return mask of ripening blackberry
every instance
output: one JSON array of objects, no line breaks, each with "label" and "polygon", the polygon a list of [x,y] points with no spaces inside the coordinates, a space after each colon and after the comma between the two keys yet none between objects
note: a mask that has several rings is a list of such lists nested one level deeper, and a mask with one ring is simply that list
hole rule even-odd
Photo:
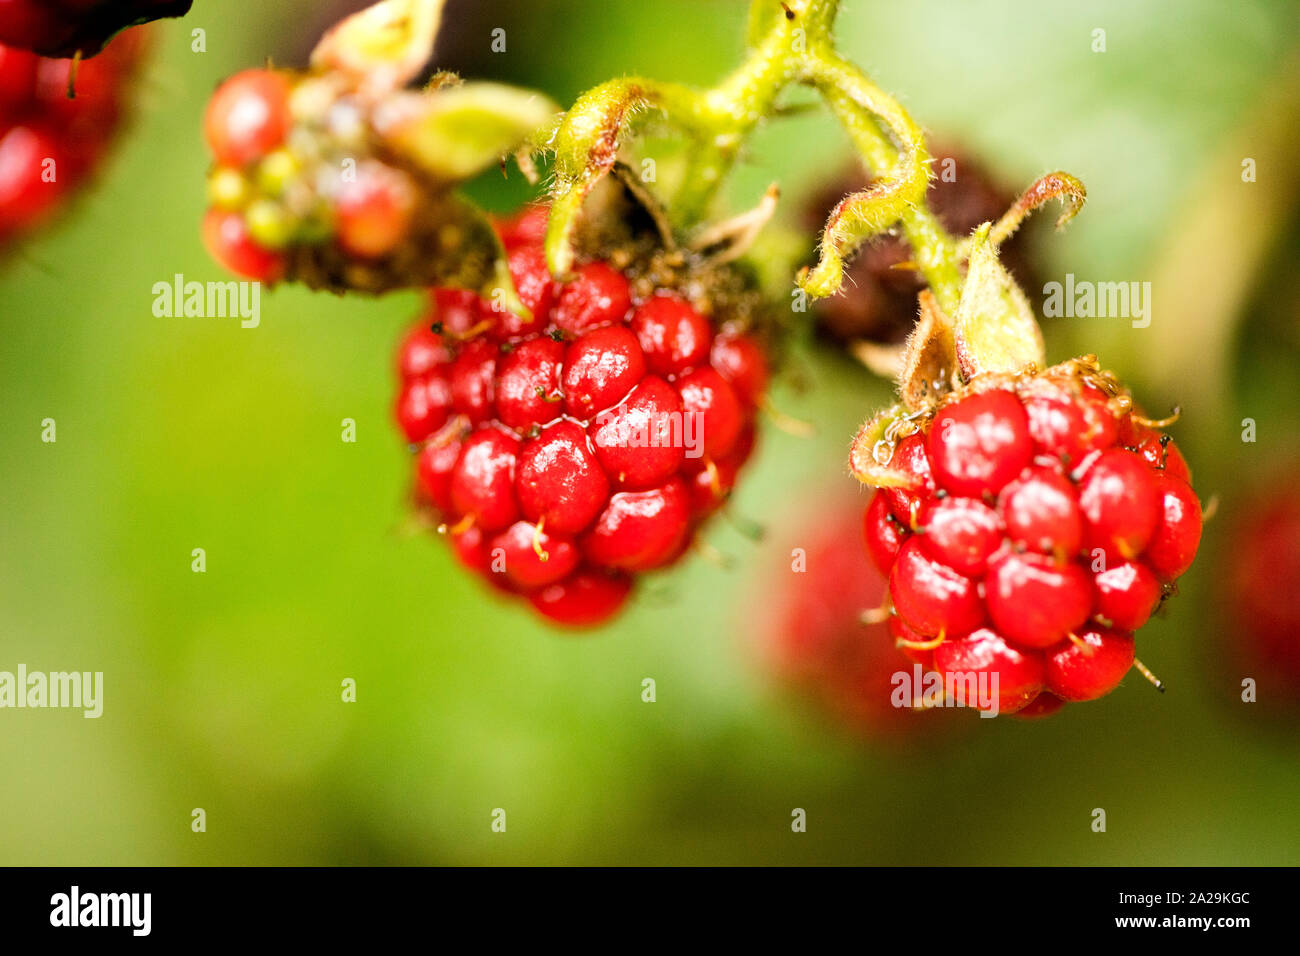
[{"label": "ripening blackberry", "polygon": [[598,258],[582,262],[568,282],[552,280],[539,242],[546,211],[538,207],[499,227],[515,286],[533,318],[527,321],[464,289],[434,289],[430,314],[405,337],[398,358],[401,387],[395,410],[396,421],[414,450],[418,498],[435,512],[460,561],[502,591],[528,601],[544,617],[567,626],[594,626],[612,617],[626,601],[639,574],[674,564],[688,548],[699,526],[725,502],[755,446],[755,413],[766,387],[769,366],[759,339],[743,328],[716,324],[678,289],[658,287],[650,276],[635,277]]},{"label": "ripening blackberry", "polygon": [[1072,702],[1093,700],[1113,690],[1135,664],[1135,634],[1175,587],[1196,556],[1202,528],[1201,504],[1191,486],[1188,466],[1171,438],[1135,411],[1129,394],[1089,357],[1033,375],[984,374],[950,395],[897,440],[889,454],[889,467],[903,479],[876,491],[864,515],[868,551],[889,580],[896,643],[912,657],[941,672],[997,673],[1000,712],[1013,712],[1029,707],[1044,694]]}]

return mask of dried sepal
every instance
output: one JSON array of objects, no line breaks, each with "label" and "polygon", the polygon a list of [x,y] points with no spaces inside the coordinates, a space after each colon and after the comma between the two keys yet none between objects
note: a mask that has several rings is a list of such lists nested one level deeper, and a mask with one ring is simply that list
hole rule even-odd
[{"label": "dried sepal", "polygon": [[921,291],[918,296],[919,310],[918,320],[905,345],[902,367],[898,375],[899,393],[903,403],[909,410],[915,411],[931,407],[951,389],[953,376],[956,368],[956,349],[952,319],[945,313],[932,293],[927,289]]},{"label": "dried sepal", "polygon": [[780,195],[779,185],[774,183],[769,186],[758,204],[750,210],[705,228],[694,236],[690,244],[691,249],[705,254],[709,260],[717,264],[731,262],[747,253],[762,230],[773,217]]},{"label": "dried sepal", "polygon": [[972,237],[969,267],[956,313],[953,333],[959,372],[965,382],[984,372],[1016,373],[1045,366],[1045,350],[1041,332],[1028,299],[1000,262],[995,246],[990,240],[990,224],[986,223],[975,231]]}]

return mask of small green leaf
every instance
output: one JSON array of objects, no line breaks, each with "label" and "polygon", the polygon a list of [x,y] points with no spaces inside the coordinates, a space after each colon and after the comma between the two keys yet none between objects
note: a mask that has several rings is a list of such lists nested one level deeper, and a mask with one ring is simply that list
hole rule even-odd
[{"label": "small green leaf", "polygon": [[554,120],[559,108],[542,94],[495,83],[463,83],[404,101],[396,118],[385,124],[383,134],[386,145],[419,166],[436,179],[446,182],[458,182],[470,179],[514,151]]},{"label": "small green leaf", "polygon": [[1045,351],[1041,331],[1028,299],[998,259],[996,248],[990,240],[990,223],[984,223],[972,235],[969,268],[956,312],[954,334],[957,358],[962,376],[966,381],[983,372],[1019,373],[1030,366],[1041,368],[1045,366]]}]

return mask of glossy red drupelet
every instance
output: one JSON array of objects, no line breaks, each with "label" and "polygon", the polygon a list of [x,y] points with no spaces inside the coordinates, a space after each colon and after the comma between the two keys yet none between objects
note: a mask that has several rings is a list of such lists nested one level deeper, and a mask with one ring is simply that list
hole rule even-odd
[{"label": "glossy red drupelet", "polygon": [[[78,65],[74,77],[72,60],[44,58],[22,49],[0,45],[0,245],[48,220],[98,165],[122,117],[127,89],[146,40],[141,30],[131,30],[114,40],[101,57]],[[76,97],[67,97],[71,78]]]},{"label": "glossy red drupelet", "polygon": [[754,446],[754,415],[767,381],[764,353],[751,336],[732,329],[719,329],[683,299],[665,289],[637,299],[626,277],[601,261],[581,265],[568,283],[555,283],[547,272],[536,226],[541,212],[532,210],[499,227],[516,287],[535,317],[529,323],[464,290],[435,289],[431,314],[406,336],[399,353],[400,392],[395,411],[397,423],[415,450],[418,495],[441,516],[461,560],[502,590],[527,598],[548,619],[574,627],[599,624],[617,612],[629,595],[636,574],[673,564],[687,548],[699,524],[724,503]]},{"label": "glossy red drupelet", "polygon": [[[1000,683],[1000,712],[1028,709],[1044,691],[1064,701],[1089,701],[1112,691],[1134,663],[1133,637],[1195,558],[1201,534],[1201,509],[1185,462],[1174,443],[1087,379],[1049,373],[970,392],[943,405],[924,429],[897,442],[889,466],[910,477],[904,485],[878,489],[866,511],[864,528],[868,553],[889,577],[897,643],[911,656],[940,671],[997,672]],[[1051,698],[1031,710],[1036,717],[1060,708]]]}]

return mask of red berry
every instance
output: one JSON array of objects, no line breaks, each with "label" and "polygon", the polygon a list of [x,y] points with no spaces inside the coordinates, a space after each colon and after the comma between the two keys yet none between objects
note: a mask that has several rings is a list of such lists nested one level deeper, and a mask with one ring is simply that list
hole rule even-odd
[{"label": "red berry", "polygon": [[348,254],[363,259],[377,259],[389,254],[405,241],[410,231],[417,203],[417,188],[406,173],[375,160],[365,160],[357,165],[354,178],[342,182],[334,199],[334,218],[338,245]]},{"label": "red berry", "polygon": [[744,423],[744,411],[734,392],[721,375],[711,367],[704,367],[691,372],[679,380],[677,385],[683,411],[683,429],[689,434],[692,426],[697,443],[702,439],[702,447],[691,448],[692,456],[713,460],[725,457],[735,445]]},{"label": "red berry", "polygon": [[461,444],[459,440],[429,442],[421,449],[417,461],[417,477],[420,488],[434,506],[441,511],[448,514],[452,512],[451,483],[456,463],[460,458]]},{"label": "red berry", "polygon": [[506,584],[502,576],[492,572],[492,560],[488,546],[489,539],[480,528],[472,526],[462,531],[453,532],[449,534],[454,555],[463,566],[483,576],[496,586],[501,587]]},{"label": "red berry", "polygon": [[1075,392],[1063,384],[1047,379],[1037,381],[1025,401],[1029,432],[1039,452],[1060,459],[1068,465],[1077,465],[1090,452],[1108,447],[1114,443],[1117,431],[1115,419],[1107,408],[1105,394],[1086,384]]},{"label": "red berry", "polygon": [[0,43],[28,50],[43,51],[45,55],[62,55],[64,46],[75,33],[73,26],[65,21],[63,12],[37,0],[0,0]]},{"label": "red berry", "polygon": [[928,453],[936,482],[951,493],[975,497],[996,494],[1028,464],[1033,451],[1025,409],[1018,398],[1010,391],[994,390],[965,398],[944,407],[935,418],[928,434]]},{"label": "red berry", "polygon": [[[42,113],[49,119],[65,124],[76,124],[80,134],[96,136],[112,127],[117,119],[123,72],[111,59],[104,57],[77,65],[74,73],[72,59],[42,59],[38,61],[34,96],[39,102]],[[68,97],[69,88],[74,90],[76,96]]]},{"label": "red berry", "polygon": [[498,419],[505,425],[521,433],[536,425],[543,425],[558,417],[560,408],[559,377],[565,350],[562,344],[547,337],[540,337],[525,341],[500,360],[495,393]]},{"label": "red berry", "polygon": [[943,635],[953,638],[967,634],[983,622],[985,614],[976,583],[943,564],[926,557],[917,539],[913,537],[904,542],[890,574],[890,595],[896,609],[912,628],[927,636]]},{"label": "red berry", "polygon": [[635,334],[643,352],[648,368],[654,374],[667,377],[679,374],[697,366],[708,357],[712,338],[712,330],[708,321],[683,300],[671,295],[656,295],[647,300],[636,309],[631,319],[630,328]]},{"label": "red berry", "polygon": [[484,339],[477,339],[466,344],[450,367],[449,379],[452,401],[456,411],[466,416],[472,423],[477,424],[487,421],[494,412],[497,361],[498,351],[496,346]]},{"label": "red berry", "polygon": [[534,205],[526,207],[518,213],[497,222],[496,227],[504,246],[509,250],[519,246],[529,246],[540,247],[544,240],[549,214],[549,207],[545,205]]},{"label": "red berry", "polygon": [[918,633],[899,617],[895,615],[889,618],[888,623],[889,636],[905,657],[922,665],[925,670],[932,670],[934,651],[934,639]]},{"label": "red berry", "polygon": [[408,381],[399,395],[395,417],[410,443],[423,441],[443,426],[447,420],[452,401],[451,389],[445,376],[440,372],[432,372],[424,377]]},{"label": "red berry", "polygon": [[475,525],[487,533],[506,527],[517,519],[519,512],[514,490],[516,466],[520,442],[513,436],[490,426],[482,428],[465,440],[452,476],[450,492],[453,507],[460,515],[473,516]]},{"label": "red berry", "polygon": [[627,576],[588,568],[579,570],[564,580],[541,589],[530,596],[530,601],[541,614],[557,623],[570,627],[593,627],[606,622],[620,610],[631,592],[631,580]]},{"label": "red berry", "polygon": [[1046,668],[1040,654],[1017,650],[996,633],[988,629],[981,629],[959,640],[943,642],[934,652],[934,669],[945,677],[945,686],[951,681],[956,691],[957,702],[965,706],[981,707],[980,692],[984,691],[995,698],[998,713],[1016,713],[1034,700],[1046,683]]},{"label": "red berry", "polygon": [[1107,626],[1129,632],[1136,631],[1144,625],[1161,600],[1160,582],[1149,568],[1142,562],[1127,562],[1098,572],[1094,578],[1095,616]]},{"label": "red berry", "polygon": [[1117,686],[1133,664],[1135,657],[1135,642],[1131,635],[1117,631],[1098,628],[1086,631],[1073,640],[1064,641],[1047,655],[1046,684],[1051,692],[1066,701],[1088,701],[1104,696]]},{"label": "red berry", "polygon": [[210,148],[219,164],[239,167],[259,159],[284,142],[292,122],[289,107],[290,86],[285,76],[272,70],[254,69],[237,73],[220,85],[210,101],[204,119],[204,131]]},{"label": "red berry", "polygon": [[586,434],[580,426],[572,422],[562,421],[549,426],[524,446],[519,459],[518,494],[523,513],[530,521],[544,521],[546,528],[562,533],[575,534],[586,528],[604,508],[609,496],[609,482],[591,449]]},{"label": "red berry", "polygon": [[1004,553],[990,562],[985,586],[988,611],[995,628],[1009,640],[1028,648],[1043,648],[1054,644],[1085,623],[1092,612],[1092,583],[1086,571],[1078,563],[1068,562],[1058,565],[1052,558],[1034,553],[1012,553]]},{"label": "red berry", "polygon": [[614,484],[623,488],[646,488],[658,485],[680,469],[684,458],[682,403],[675,389],[660,378],[647,376],[625,401],[614,409],[599,415],[591,431],[596,456]]},{"label": "red berry", "polygon": [[906,527],[911,527],[919,521],[919,509],[922,502],[936,491],[924,435],[918,434],[909,435],[897,444],[889,463],[889,468],[906,476],[908,484],[898,487],[887,487],[882,489],[889,503],[891,513]]},{"label": "red berry", "polygon": [[35,92],[39,59],[33,52],[8,46],[0,45],[0,115],[9,116],[27,107]]},{"label": "red berry", "polygon": [[624,326],[612,326],[587,333],[568,346],[564,361],[563,383],[565,407],[569,414],[584,420],[621,402],[644,377],[646,369],[644,358],[635,336]]},{"label": "red berry", "polygon": [[1119,447],[1102,451],[1096,459],[1085,463],[1086,471],[1079,485],[1079,501],[1084,520],[1084,540],[1087,550],[1101,549],[1108,560],[1130,560],[1140,555],[1150,541],[1160,517],[1160,497],[1155,474],[1140,456]]},{"label": "red berry", "polygon": [[430,318],[432,326],[435,322],[440,331],[457,336],[467,334],[479,321],[479,299],[477,295],[467,290],[459,289],[439,288],[433,290],[431,295],[433,307]]},{"label": "red berry", "polygon": [[510,273],[521,302],[532,314],[533,320],[526,320],[505,309],[503,304],[494,302],[490,308],[494,322],[493,337],[502,341],[540,330],[554,302],[556,284],[550,275],[542,249],[535,246],[515,246],[508,251],[507,260]]},{"label": "red berry", "polygon": [[576,337],[595,328],[624,320],[631,305],[630,289],[627,281],[619,272],[602,262],[592,262],[578,268],[574,279],[564,286],[556,304],[553,319],[558,328]]},{"label": "red berry", "polygon": [[581,559],[580,553],[571,538],[538,530],[538,526],[526,521],[517,521],[504,531],[495,536],[490,543],[490,552],[501,555],[504,573],[513,585],[525,591],[532,590],[555,583],[566,577],[576,569]]},{"label": "red berry", "polygon": [[889,509],[888,499],[882,490],[877,490],[864,513],[863,532],[868,552],[878,570],[883,574],[887,574],[894,563],[907,533],[893,516]]},{"label": "red berry", "polygon": [[409,441],[422,445],[416,460],[417,504],[437,512],[464,564],[515,596],[527,595],[540,613],[560,623],[590,624],[614,613],[632,588],[629,575],[669,565],[682,557],[701,523],[727,500],[755,445],[754,418],[766,377],[766,361],[755,341],[733,327],[717,351],[712,326],[673,290],[653,290],[632,309],[630,280],[603,261],[587,262],[556,294],[539,242],[540,218],[503,225],[512,278],[534,319],[526,323],[468,291],[434,290],[425,326],[407,332],[397,360],[401,385],[396,416]]},{"label": "red berry", "polygon": [[1121,440],[1124,445],[1139,454],[1151,467],[1162,471],[1168,476],[1190,484],[1190,471],[1186,462],[1177,446],[1170,437],[1148,427],[1133,423]]},{"label": "red berry", "polygon": [[0,127],[0,232],[25,229],[45,219],[61,200],[66,190],[68,169],[63,148],[56,138],[40,127],[20,125],[4,130]]},{"label": "red berry", "polygon": [[398,372],[403,381],[413,378],[421,377],[452,360],[452,354],[443,337],[431,331],[428,325],[422,323],[409,331],[399,347],[398,358]]},{"label": "red berry", "polygon": [[689,477],[693,516],[698,519],[711,514],[727,500],[734,486],[740,469],[744,462],[742,458],[734,454],[726,458],[708,462],[706,466],[695,472]]},{"label": "red berry", "polygon": [[1226,609],[1227,626],[1222,627],[1234,667],[1229,673],[1259,677],[1261,705],[1294,709],[1300,700],[1300,501],[1295,492],[1300,483],[1300,471],[1290,465],[1264,486],[1250,489],[1241,498],[1236,515],[1230,524],[1231,540],[1223,550],[1222,577],[1225,588],[1222,604]]},{"label": "red berry", "polygon": [[1194,492],[1184,481],[1162,473],[1155,482],[1161,502],[1160,516],[1144,558],[1161,580],[1168,582],[1180,577],[1191,565],[1197,551],[1202,531],[1202,517],[1200,504]]},{"label": "red berry", "polygon": [[969,577],[981,577],[985,572],[989,558],[1003,541],[1002,525],[997,512],[975,499],[947,496],[929,501],[920,510],[920,527],[917,538],[925,555]]},{"label": "red berry", "polygon": [[250,238],[243,217],[238,213],[212,209],[206,214],[203,225],[203,239],[210,254],[228,269],[248,279],[265,282],[275,282],[283,276],[285,268],[285,259],[283,255],[258,245]]},{"label": "red berry", "polygon": [[661,566],[676,557],[687,533],[690,516],[690,498],[684,482],[678,477],[660,487],[643,491],[615,493],[610,499],[608,505],[582,539],[583,551],[591,561],[602,566],[631,571],[645,571]]},{"label": "red berry", "polygon": [[1185,480],[1186,462],[1170,453],[1173,441],[1131,414],[1132,398],[1088,360],[1077,360],[1044,373],[997,380],[997,388],[978,383],[942,402],[928,418],[919,410],[908,421],[918,431],[896,442],[889,463],[890,473],[873,497],[862,519],[866,551],[889,575],[894,637],[911,658],[941,666],[950,645],[984,626],[1015,653],[1056,661],[1059,698],[1046,698],[1029,713],[1043,716],[1061,707],[1061,700],[1088,700],[1112,689],[1134,658],[1131,634],[1145,623],[1195,557],[1201,535],[1201,504]]},{"label": "red berry", "polygon": [[1082,519],[1075,487],[1066,477],[1051,467],[1033,466],[1022,473],[1020,477],[1003,488],[999,496],[998,511],[1006,525],[1007,536],[1016,545],[1056,557],[1058,562],[1073,558],[1079,551],[1082,540]]},{"label": "red berry", "polygon": [[864,555],[855,528],[856,499],[829,488],[808,498],[815,506],[806,513],[788,513],[775,533],[774,556],[789,555],[796,546],[806,555],[806,572],[793,571],[788,559],[774,561],[770,573],[759,579],[755,594],[741,606],[746,632],[758,630],[766,663],[785,682],[794,685],[851,730],[868,735],[875,741],[912,744],[918,736],[950,725],[939,712],[922,713],[910,706],[921,689],[915,685],[904,706],[899,706],[898,675],[913,676],[894,648],[890,632],[898,619],[864,626],[861,612],[881,605],[886,583]]},{"label": "red berry", "polygon": [[710,363],[730,384],[742,402],[751,407],[757,406],[766,392],[769,374],[767,361],[762,349],[752,337],[733,332],[723,331],[714,339],[710,354]]}]

